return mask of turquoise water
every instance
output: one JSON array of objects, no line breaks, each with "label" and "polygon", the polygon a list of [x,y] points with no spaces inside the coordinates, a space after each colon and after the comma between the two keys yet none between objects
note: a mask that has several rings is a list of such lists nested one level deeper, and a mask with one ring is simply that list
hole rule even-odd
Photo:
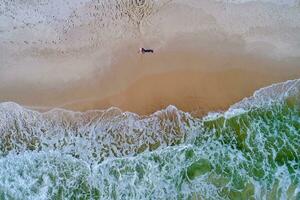
[{"label": "turquoise water", "polygon": [[234,105],[225,113],[210,113],[206,117],[198,119],[171,106],[152,115],[144,117],[131,113],[123,113],[115,107],[105,111],[92,111],[85,113],[77,113],[57,109],[43,114],[25,109],[15,103],[4,103],[0,105],[0,199],[300,199],[300,79],[274,85],[257,91],[253,96]]}]

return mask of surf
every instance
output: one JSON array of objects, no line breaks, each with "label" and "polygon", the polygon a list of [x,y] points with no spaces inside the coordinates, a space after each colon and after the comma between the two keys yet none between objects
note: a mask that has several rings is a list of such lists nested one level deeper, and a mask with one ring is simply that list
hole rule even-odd
[{"label": "surf", "polygon": [[[1,174],[0,193],[3,198],[41,199],[46,198],[70,198],[80,195],[83,199],[112,198],[137,198],[146,199],[153,195],[158,195],[164,198],[244,198],[288,199],[299,197],[299,136],[300,121],[299,108],[300,80],[292,80],[258,90],[254,95],[234,105],[228,111],[208,115],[203,118],[194,118],[189,113],[185,113],[172,106],[148,116],[140,116],[133,113],[123,112],[117,108],[111,108],[107,110],[90,111],[83,113],[57,109],[42,113],[26,109],[14,103],[0,103],[1,123],[1,157],[0,162]],[[25,188],[24,181],[33,183]]]}]

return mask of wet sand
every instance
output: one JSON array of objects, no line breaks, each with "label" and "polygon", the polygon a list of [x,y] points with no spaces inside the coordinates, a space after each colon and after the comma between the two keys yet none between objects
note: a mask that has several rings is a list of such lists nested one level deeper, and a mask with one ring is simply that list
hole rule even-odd
[{"label": "wet sand", "polygon": [[[16,82],[12,86],[1,88],[1,101],[14,101],[31,108],[43,111],[58,107],[79,111],[83,111],[95,109],[106,109],[113,106],[118,107],[125,111],[135,112],[142,115],[152,113],[173,104],[181,110],[190,112],[197,116],[206,114],[207,112],[225,110],[231,105],[246,97],[251,96],[256,89],[275,83],[300,77],[299,59],[277,59],[262,55],[246,52],[243,41],[235,40],[207,41],[207,39],[189,35],[171,40],[160,46],[154,43],[155,53],[147,55],[140,55],[136,52],[139,46],[138,42],[134,41],[124,44],[110,53],[114,56],[111,63],[104,68],[85,66],[92,72],[74,81],[53,83],[46,85],[35,84],[35,78],[30,79],[34,84],[28,85]],[[71,71],[61,67],[55,73],[51,72],[44,75],[48,80],[54,79],[58,74],[62,77]],[[86,61],[95,59],[90,55],[82,56],[80,65]],[[43,63],[53,63],[54,57],[47,57]],[[78,60],[70,61],[75,68],[79,65]],[[59,60],[73,60],[62,55]],[[80,71],[85,70],[81,66]],[[49,70],[54,67],[48,66]],[[42,67],[47,68],[47,64]]]},{"label": "wet sand", "polygon": [[178,71],[145,76],[132,84],[124,90],[112,96],[97,100],[84,100],[64,105],[65,108],[78,110],[82,111],[92,109],[104,109],[113,106],[118,107],[125,111],[129,111],[141,114],[149,114],[166,107],[171,104],[182,110],[190,112],[194,115],[199,116],[203,115],[211,111],[219,111],[227,109],[231,105],[239,101],[243,98],[249,96],[256,90],[262,87],[283,79],[279,77],[272,77],[265,73],[257,71],[251,71],[235,69],[216,72],[190,71]]},{"label": "wet sand", "polygon": [[[90,82],[89,92],[95,90],[95,98],[80,99],[66,103],[60,106],[69,109],[83,111],[91,109],[105,109],[113,106],[121,108],[124,111],[134,112],[140,114],[149,114],[166,107],[169,105],[174,105],[181,110],[190,112],[194,115],[200,116],[212,111],[218,111],[227,109],[228,107],[244,98],[252,95],[254,91],[260,88],[279,82],[300,77],[300,68],[297,60],[293,61],[290,58],[288,61],[278,60],[248,54],[235,46],[226,45],[227,52],[221,51],[212,51],[208,48],[199,47],[189,48],[184,45],[189,45],[192,43],[182,43],[181,48],[176,47],[177,45],[168,44],[171,50],[164,48],[159,49],[155,54],[144,55],[128,54],[118,53],[123,51],[116,52],[117,60],[100,80],[93,85],[93,82]],[[103,85],[110,84],[110,94],[101,96],[101,89],[97,90],[96,84],[101,87],[100,81]],[[134,52],[135,48],[126,46],[129,52]]]}]

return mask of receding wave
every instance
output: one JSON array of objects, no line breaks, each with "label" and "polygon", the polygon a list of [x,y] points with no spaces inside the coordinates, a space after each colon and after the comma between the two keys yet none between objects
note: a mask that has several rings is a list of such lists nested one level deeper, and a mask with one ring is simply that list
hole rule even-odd
[{"label": "receding wave", "polygon": [[165,199],[295,199],[300,197],[299,171],[300,139],[300,80],[292,80],[261,89],[252,96],[234,105],[227,112],[211,114],[203,118],[194,118],[189,113],[185,113],[172,106],[148,116],[140,116],[133,113],[123,112],[117,108],[111,108],[107,110],[94,110],[83,113],[57,109],[42,113],[26,109],[14,103],[0,103],[0,198],[5,199],[70,199],[74,198],[87,199],[147,199],[154,197]]}]

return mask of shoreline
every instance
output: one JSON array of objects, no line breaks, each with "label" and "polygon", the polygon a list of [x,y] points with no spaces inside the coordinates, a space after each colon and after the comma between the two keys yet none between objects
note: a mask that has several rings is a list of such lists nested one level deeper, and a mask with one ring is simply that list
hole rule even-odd
[{"label": "shoreline", "polygon": [[139,79],[124,90],[103,99],[86,100],[84,99],[57,106],[63,108],[70,110],[83,112],[84,111],[98,109],[107,109],[111,107],[115,107],[120,108],[123,112],[127,111],[143,115],[148,115],[165,108],[170,105],[173,105],[184,112],[188,112],[197,117],[201,117],[210,112],[226,111],[232,105],[242,100],[243,98],[251,96],[256,90],[285,80],[284,78],[277,77],[275,78],[265,72],[254,71],[238,69],[229,69],[216,72],[205,72],[198,70],[183,70],[147,75]]}]

